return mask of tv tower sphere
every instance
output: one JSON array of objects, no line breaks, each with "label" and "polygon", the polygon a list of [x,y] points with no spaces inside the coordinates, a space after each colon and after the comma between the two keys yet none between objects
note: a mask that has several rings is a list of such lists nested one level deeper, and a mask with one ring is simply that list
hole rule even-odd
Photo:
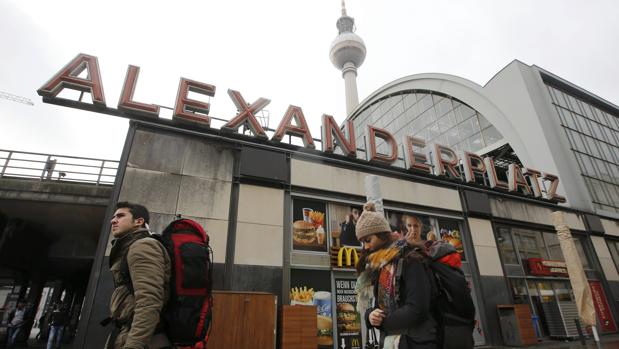
[{"label": "tv tower sphere", "polygon": [[345,64],[349,62],[353,64],[357,69],[363,63],[366,55],[366,49],[363,39],[353,32],[354,24],[354,18],[344,15],[338,19],[337,26],[340,32],[338,36],[332,42],[330,50],[330,57],[331,61],[337,69],[342,70]]},{"label": "tv tower sphere", "polygon": [[354,19],[347,15],[344,0],[342,0],[342,5],[341,16],[337,21],[337,26],[339,34],[334,40],[331,45],[330,52],[330,59],[334,66],[341,71],[345,84],[346,106],[346,111],[349,116],[359,103],[356,80],[357,74],[357,69],[364,61],[366,54],[366,48],[362,39],[355,32]]}]

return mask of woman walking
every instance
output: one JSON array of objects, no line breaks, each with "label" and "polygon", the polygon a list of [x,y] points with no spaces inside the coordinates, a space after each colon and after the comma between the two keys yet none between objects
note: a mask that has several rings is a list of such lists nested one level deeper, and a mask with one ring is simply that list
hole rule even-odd
[{"label": "woman walking", "polygon": [[[423,247],[418,243],[411,244],[399,239],[391,233],[391,229],[383,214],[375,211],[374,203],[367,203],[356,225],[356,236],[363,244],[363,250],[357,268],[359,273],[358,284],[359,304],[369,305],[364,317],[368,329],[378,329],[380,333],[379,347],[387,349],[437,349],[437,323],[431,314],[432,290],[430,275],[424,260]],[[373,303],[367,304],[370,293],[373,297]]]}]

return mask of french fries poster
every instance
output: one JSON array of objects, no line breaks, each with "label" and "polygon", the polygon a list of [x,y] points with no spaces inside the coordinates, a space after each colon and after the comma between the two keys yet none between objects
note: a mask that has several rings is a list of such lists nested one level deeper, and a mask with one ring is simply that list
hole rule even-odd
[{"label": "french fries poster", "polygon": [[293,215],[292,238],[293,249],[305,251],[327,252],[328,240],[326,208],[326,204],[322,202],[310,200],[295,198],[293,205]]},{"label": "french fries poster", "polygon": [[330,274],[328,271],[310,270],[292,270],[291,275],[290,304],[299,306],[308,305],[316,306],[316,322],[317,340],[318,348],[333,348],[334,343],[333,326],[333,312]]}]

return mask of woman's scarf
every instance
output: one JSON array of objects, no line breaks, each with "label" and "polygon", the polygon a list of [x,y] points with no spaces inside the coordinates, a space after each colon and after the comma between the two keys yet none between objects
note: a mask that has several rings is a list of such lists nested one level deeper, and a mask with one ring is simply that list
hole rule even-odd
[{"label": "woman's scarf", "polygon": [[[363,317],[367,310],[373,307],[373,291],[372,278],[371,276],[373,272],[380,272],[381,269],[389,264],[400,255],[402,244],[398,241],[385,248],[375,251],[368,256],[368,262],[364,271],[358,276],[355,289],[357,296],[357,310]],[[400,337],[399,335],[390,335],[385,338],[383,346],[384,349],[397,349]],[[389,284],[393,285],[393,281]]]}]

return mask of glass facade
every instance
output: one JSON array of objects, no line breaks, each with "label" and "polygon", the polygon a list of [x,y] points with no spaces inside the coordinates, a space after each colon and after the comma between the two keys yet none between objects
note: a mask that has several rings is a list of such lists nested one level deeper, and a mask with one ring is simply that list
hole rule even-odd
[{"label": "glass facade", "polygon": [[[493,125],[483,116],[465,104],[452,97],[428,91],[409,90],[378,100],[353,117],[358,146],[362,144],[366,133],[366,125],[370,125],[387,130],[400,142],[404,135],[414,136],[425,140],[426,144],[437,143],[451,147],[456,151],[464,151],[476,152],[500,141],[504,138]],[[388,150],[384,142],[377,141],[378,152],[386,153]]]},{"label": "glass facade", "polygon": [[[503,264],[510,265],[520,265],[525,275],[528,274],[528,265],[527,260],[530,258],[540,258],[550,260],[565,261],[558,239],[557,234],[553,232],[541,232],[537,230],[503,226],[497,229],[497,243]],[[591,266],[588,255],[583,246],[585,237],[573,234],[572,236],[576,249],[581,257],[581,262],[585,270],[591,270]],[[617,253],[617,261],[619,261],[619,253]],[[613,251],[611,245],[611,253]]]},{"label": "glass facade", "polygon": [[619,115],[614,115],[573,95],[547,84],[547,86],[552,102],[558,114],[562,126],[578,164],[580,172],[585,182],[595,207],[607,211],[619,213]]},{"label": "glass facade", "polygon": [[619,241],[615,240],[610,240],[606,240],[608,246],[611,253],[611,255],[617,269],[619,270]]},{"label": "glass facade", "polygon": [[[560,271],[561,267],[544,269],[534,268],[532,264],[537,264],[540,258],[544,261],[565,262],[565,258],[561,249],[558,237],[554,232],[523,228],[505,225],[498,225],[495,231],[498,249],[511,291],[512,301],[516,304],[529,304],[533,317],[535,329],[538,337],[571,337],[577,332],[575,327],[574,318],[577,314],[575,301],[568,275]],[[598,284],[599,273],[592,269],[590,248],[584,248],[588,244],[586,235],[573,234],[572,238],[581,260],[582,265],[592,289]],[[602,332],[616,332],[613,316],[598,313],[598,319],[602,324],[606,320],[607,326],[602,328]],[[619,262],[619,244],[609,240],[609,246],[614,258]],[[604,308],[608,308],[608,301],[600,290],[597,304],[604,304]]]}]

